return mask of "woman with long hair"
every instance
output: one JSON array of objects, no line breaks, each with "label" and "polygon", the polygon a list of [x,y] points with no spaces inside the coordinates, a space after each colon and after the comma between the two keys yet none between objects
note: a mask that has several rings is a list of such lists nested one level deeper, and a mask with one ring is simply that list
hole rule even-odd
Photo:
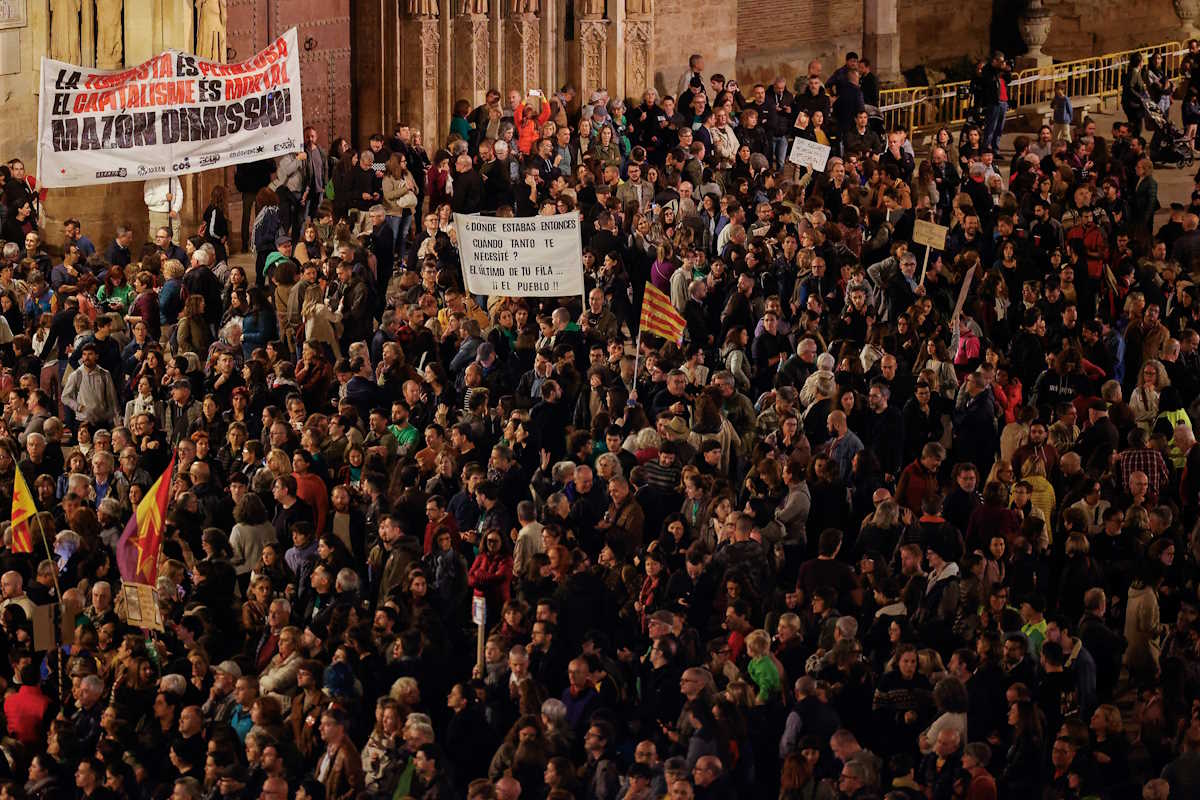
[{"label": "woman with long hair", "polygon": [[1010,705],[1007,717],[1008,724],[1012,729],[1009,748],[1005,756],[1005,764],[1000,776],[1001,796],[1007,799],[1017,800],[1034,796],[1041,784],[1044,733],[1038,709],[1030,699],[1020,699]]},{"label": "woman with long hair", "polygon": [[249,361],[256,348],[265,346],[276,338],[277,324],[276,316],[264,291],[256,285],[249,290],[249,306],[242,318],[242,337],[244,357]]},{"label": "woman with long hair", "polygon": [[391,155],[386,165],[382,183],[383,194],[387,223],[391,229],[395,238],[396,256],[400,263],[406,263],[408,241],[413,224],[415,210],[419,201],[418,188],[415,179],[407,167],[406,155],[398,152]]},{"label": "woman with long hair", "polygon": [[125,314],[135,295],[134,289],[126,279],[124,267],[114,264],[108,268],[103,284],[97,289],[96,297],[99,304],[107,311]]},{"label": "woman with long hair", "polygon": [[951,401],[955,400],[959,387],[959,383],[952,358],[942,340],[938,338],[932,337],[927,339],[914,363],[914,374],[919,374],[921,370],[930,369],[935,372],[942,396]]},{"label": "woman with long hair", "polygon": [[192,294],[187,299],[175,331],[176,339],[176,352],[181,353],[193,353],[199,357],[206,355],[212,342],[211,329],[205,317],[205,300],[202,294]]},{"label": "woman with long hair", "polygon": [[210,196],[210,201],[203,214],[199,234],[203,236],[205,241],[213,245],[216,252],[215,262],[219,263],[226,260],[228,249],[228,189],[220,184],[213,187]]},{"label": "woman with long hair", "polygon": [[300,241],[294,246],[293,256],[297,263],[303,265],[311,261],[320,259],[322,255],[322,240],[319,227],[315,221],[309,220],[303,225]]},{"label": "woman with long hair", "polygon": [[903,643],[899,645],[876,686],[871,708],[880,734],[880,741],[903,742],[915,743],[918,734],[924,727],[930,716],[933,688],[928,679],[918,671],[918,659],[917,648],[912,644]]}]

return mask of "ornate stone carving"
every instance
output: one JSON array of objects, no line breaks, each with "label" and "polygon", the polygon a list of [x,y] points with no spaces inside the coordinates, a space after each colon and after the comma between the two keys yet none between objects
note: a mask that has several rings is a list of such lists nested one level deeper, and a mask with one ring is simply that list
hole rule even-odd
[{"label": "ornate stone carving", "polygon": [[455,29],[455,99],[462,98],[468,100],[474,105],[482,101],[488,85],[488,66],[490,46],[487,17],[480,14],[469,14],[458,18],[454,21]]},{"label": "ornate stone carving", "polygon": [[82,64],[80,14],[82,9],[81,0],[51,0],[50,5],[51,18],[50,23],[50,58],[74,64]]},{"label": "ornate stone carving", "polygon": [[459,3],[458,12],[459,16],[478,15],[487,15],[489,12],[489,5],[488,0],[463,0]]},{"label": "ornate stone carving", "polygon": [[604,82],[604,61],[607,36],[607,22],[596,19],[580,19],[579,23],[580,61],[582,82],[581,93],[586,96],[602,86]]},{"label": "ornate stone carving", "polygon": [[1183,24],[1184,30],[1190,35],[1194,35],[1197,30],[1197,18],[1200,17],[1200,0],[1174,0],[1173,4],[1176,13]]},{"label": "ornate stone carving", "polygon": [[538,19],[534,14],[526,13],[511,17],[507,21],[507,39],[505,47],[506,61],[505,73],[507,77],[506,84],[524,91],[540,87],[541,83],[539,76],[540,54],[540,28]]},{"label": "ornate stone carving", "polygon": [[419,35],[421,62],[422,85],[425,90],[433,90],[437,88],[439,69],[439,56],[441,41],[441,37],[437,27],[436,21],[427,18],[421,21]]},{"label": "ornate stone carving", "polygon": [[536,14],[539,10],[539,4],[538,0],[508,0],[508,12],[510,16],[524,14]]},{"label": "ornate stone carving", "polygon": [[1049,37],[1052,21],[1052,13],[1043,7],[1042,0],[1031,0],[1028,8],[1019,21],[1019,27],[1022,37],[1029,49],[1024,58],[1034,61],[1040,61],[1045,55],[1041,49]]},{"label": "ornate stone carving", "polygon": [[628,19],[625,23],[626,95],[638,98],[650,85],[648,78],[649,66],[652,62],[651,53],[653,38],[653,25],[650,19]]},{"label": "ornate stone carving", "polygon": [[226,38],[227,18],[227,0],[195,0],[197,23],[195,50],[196,54],[211,61],[224,62],[227,50]]},{"label": "ornate stone carving", "polygon": [[96,67],[102,69],[118,69],[124,65],[124,56],[123,37],[124,33],[123,12],[123,0],[95,0],[97,33],[96,42]]}]

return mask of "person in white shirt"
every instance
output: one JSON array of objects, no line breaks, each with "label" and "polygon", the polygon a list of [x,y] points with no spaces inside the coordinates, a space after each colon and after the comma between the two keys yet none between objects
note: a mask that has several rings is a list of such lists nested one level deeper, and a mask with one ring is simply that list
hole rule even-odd
[{"label": "person in white shirt", "polygon": [[184,191],[179,177],[171,177],[155,179],[145,181],[143,192],[149,220],[149,229],[152,233],[160,228],[167,228],[171,233],[171,241],[178,245],[182,241],[180,212],[183,205]]}]

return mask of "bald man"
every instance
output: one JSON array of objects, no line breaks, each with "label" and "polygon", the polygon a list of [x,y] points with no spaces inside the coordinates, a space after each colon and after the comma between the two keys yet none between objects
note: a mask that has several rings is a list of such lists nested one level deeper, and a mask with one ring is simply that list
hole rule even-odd
[{"label": "bald man", "polygon": [[9,570],[0,577],[0,592],[4,598],[0,605],[0,611],[11,605],[17,605],[24,611],[27,620],[32,621],[35,606],[23,590],[23,579],[19,572]]},{"label": "bald man", "polygon": [[522,788],[519,782],[514,778],[510,776],[504,776],[496,781],[495,786],[496,796],[497,800],[517,800],[521,797]]}]

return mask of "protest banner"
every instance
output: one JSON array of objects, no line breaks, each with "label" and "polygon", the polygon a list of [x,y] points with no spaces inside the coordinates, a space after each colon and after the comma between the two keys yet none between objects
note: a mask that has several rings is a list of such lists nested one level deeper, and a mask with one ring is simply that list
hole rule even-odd
[{"label": "protest banner", "polygon": [[830,146],[820,144],[814,141],[796,137],[793,142],[788,158],[789,162],[798,166],[808,167],[817,172],[824,172],[831,150]]},{"label": "protest banner", "polygon": [[246,62],[223,64],[170,49],[138,65],[115,71],[95,69],[42,58],[39,106],[38,170],[41,186],[55,188],[168,177],[270,158],[302,149],[303,137],[299,51],[294,27]]},{"label": "protest banner", "polygon": [[529,297],[551,297],[582,296],[584,291],[579,213],[523,218],[503,218],[455,213],[454,218],[465,285],[471,294]]}]

